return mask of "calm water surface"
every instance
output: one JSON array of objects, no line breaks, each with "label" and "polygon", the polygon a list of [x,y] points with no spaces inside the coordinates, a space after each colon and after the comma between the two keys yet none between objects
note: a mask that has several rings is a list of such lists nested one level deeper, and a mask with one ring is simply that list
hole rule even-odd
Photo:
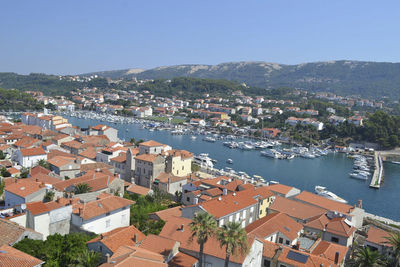
[{"label": "calm water surface", "polygon": [[[72,124],[82,127],[93,126],[101,123],[109,125],[119,130],[119,138],[129,140],[132,136],[136,139],[153,140],[170,145],[174,148],[187,150],[196,154],[208,152],[210,157],[218,161],[215,167],[221,169],[227,165],[237,171],[243,171],[251,175],[258,174],[268,181],[273,180],[308,191],[313,192],[315,185],[325,186],[331,191],[348,201],[351,205],[356,204],[359,199],[363,199],[363,207],[368,212],[400,221],[400,165],[384,163],[385,179],[381,188],[377,190],[369,188],[369,181],[363,181],[349,178],[348,174],[352,170],[353,162],[342,153],[331,154],[314,159],[295,158],[291,160],[281,160],[262,157],[259,151],[244,151],[223,146],[221,140],[214,143],[202,141],[203,136],[198,136],[197,140],[192,140],[189,135],[172,135],[167,131],[149,131],[136,124],[117,124],[88,119],[83,119],[66,116]],[[225,163],[228,158],[233,160],[233,164]]]}]

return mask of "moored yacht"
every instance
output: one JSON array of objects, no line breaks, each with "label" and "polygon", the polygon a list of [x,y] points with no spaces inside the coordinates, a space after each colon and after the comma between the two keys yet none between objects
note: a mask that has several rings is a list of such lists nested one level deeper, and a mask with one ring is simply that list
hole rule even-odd
[{"label": "moored yacht", "polygon": [[208,157],[208,154],[203,153],[196,156],[194,156],[194,162],[202,167],[211,168],[213,168],[213,164],[212,159]]},{"label": "moored yacht", "polygon": [[315,190],[316,194],[317,194],[326,198],[332,200],[343,203],[347,203],[347,201],[342,198],[338,197],[337,195],[330,191],[326,190],[326,187],[321,186],[317,185],[316,187],[315,185]]}]

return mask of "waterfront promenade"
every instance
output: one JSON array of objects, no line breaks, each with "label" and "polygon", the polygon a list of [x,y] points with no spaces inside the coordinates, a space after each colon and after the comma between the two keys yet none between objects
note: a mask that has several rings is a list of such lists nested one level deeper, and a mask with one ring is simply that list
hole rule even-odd
[{"label": "waterfront promenade", "polygon": [[371,180],[370,187],[379,189],[383,180],[383,164],[382,157],[380,153],[375,151],[374,156],[375,169]]}]

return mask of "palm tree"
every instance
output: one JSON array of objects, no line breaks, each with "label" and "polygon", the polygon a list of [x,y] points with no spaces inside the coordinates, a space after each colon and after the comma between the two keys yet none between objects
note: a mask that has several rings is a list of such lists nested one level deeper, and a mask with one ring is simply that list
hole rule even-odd
[{"label": "palm tree", "polygon": [[193,220],[190,224],[190,229],[192,233],[190,240],[191,242],[195,237],[200,247],[199,256],[199,267],[203,267],[203,257],[204,245],[208,240],[208,239],[216,234],[217,224],[213,216],[205,212],[200,212],[195,214],[195,216]]},{"label": "palm tree", "polygon": [[45,161],[47,160],[41,159],[37,162],[37,165],[50,170],[50,166],[49,162]]},{"label": "palm tree", "polygon": [[87,184],[83,183],[79,184],[78,183],[75,187],[75,191],[74,189],[75,194],[81,194],[90,192],[92,188]]},{"label": "palm tree", "polygon": [[400,233],[394,234],[396,233],[391,233],[388,237],[384,237],[388,240],[385,243],[393,246],[395,261],[395,266],[400,266]]},{"label": "palm tree", "polygon": [[249,252],[249,248],[247,238],[247,233],[244,228],[241,227],[241,223],[237,222],[228,222],[227,224],[222,226],[218,232],[218,236],[217,237],[220,243],[221,248],[225,246],[226,254],[225,263],[225,267],[228,267],[229,261],[231,255],[237,256],[239,254],[244,255]]},{"label": "palm tree", "polygon": [[47,191],[44,197],[44,202],[49,202],[53,200],[55,195],[56,194],[52,191],[48,191],[48,193]]},{"label": "palm tree", "polygon": [[358,248],[353,258],[353,259],[350,260],[349,264],[350,266],[359,267],[372,267],[385,266],[384,262],[382,258],[382,257],[378,251],[371,251],[369,247],[361,247],[363,248]]},{"label": "palm tree", "polygon": [[99,264],[101,260],[101,254],[93,251],[90,251],[86,249],[81,253],[78,256],[76,260],[76,266],[83,267],[97,267]]}]

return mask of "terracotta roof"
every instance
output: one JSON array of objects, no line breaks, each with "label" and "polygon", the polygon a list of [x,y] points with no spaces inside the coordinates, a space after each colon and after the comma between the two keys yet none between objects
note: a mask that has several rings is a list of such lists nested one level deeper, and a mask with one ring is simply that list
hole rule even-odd
[{"label": "terracotta roof", "polygon": [[304,227],[291,218],[287,215],[283,213],[273,213],[267,215],[260,219],[250,224],[245,228],[248,234],[253,234],[262,239],[264,239],[275,233],[279,231],[281,233],[292,240],[296,239],[298,237],[299,233]]},{"label": "terracotta roof", "polygon": [[305,191],[303,191],[298,195],[294,198],[296,199],[310,204],[316,206],[332,211],[336,211],[347,214],[351,212],[353,208],[352,206],[332,200],[330,200],[324,197]]},{"label": "terracotta roof", "polygon": [[[135,246],[139,242],[140,242],[147,237],[134,226],[132,224],[131,226],[123,227],[115,229],[109,232],[104,233],[91,240],[87,242],[87,244],[91,243],[100,242],[114,253],[122,246]],[[134,240],[136,234],[136,243]]]},{"label": "terracotta roof", "polygon": [[143,154],[141,155],[137,155],[135,159],[138,160],[140,160],[148,162],[154,162],[157,158],[160,155],[154,154]]},{"label": "terracotta roof", "polygon": [[334,218],[330,220],[326,226],[326,230],[327,232],[342,236],[349,237],[355,232],[356,228],[352,226],[350,226],[345,222],[345,218]]},{"label": "terracotta roof", "polygon": [[270,185],[266,187],[271,191],[285,195],[289,193],[294,187],[289,186],[281,184],[272,184],[274,185]]},{"label": "terracotta roof", "polygon": [[51,171],[39,165],[38,165],[34,167],[30,170],[31,177],[32,176],[40,173],[45,174],[49,174]]},{"label": "terracotta roof", "polygon": [[153,147],[164,146],[164,144],[162,144],[153,140],[148,140],[150,141],[143,142],[138,145],[140,146]]},{"label": "terracotta roof", "polygon": [[126,191],[137,194],[142,195],[147,195],[150,191],[152,189],[145,187],[134,184],[130,185],[126,190]]},{"label": "terracotta roof", "polygon": [[153,214],[157,216],[159,218],[164,221],[168,221],[170,217],[177,216],[175,217],[180,217],[182,214],[182,206],[178,206],[176,207],[175,207],[159,211],[152,213]]},{"label": "terracotta roof", "polygon": [[99,266],[104,267],[109,267],[113,266],[124,267],[138,266],[155,267],[167,267],[167,265],[164,261],[164,257],[161,255],[139,247],[125,246],[121,246],[113,255],[111,259],[113,260],[108,263],[105,263]]},{"label": "terracotta roof", "polygon": [[91,172],[76,178],[60,181],[59,182],[54,184],[54,188],[61,192],[66,190],[70,186],[74,185],[83,184],[81,183],[88,184],[91,188],[91,192],[94,192],[108,187],[109,184],[115,179],[116,179],[113,175],[109,175],[102,172]]},{"label": "terracotta roof", "polygon": [[92,159],[96,159],[97,152],[95,148],[94,147],[90,147],[80,153],[79,154],[79,155],[84,157],[87,158]]},{"label": "terracotta roof", "polygon": [[16,249],[7,245],[3,245],[1,246],[0,247],[0,266],[15,267],[31,267],[40,265],[44,263],[45,262],[41,260],[31,256],[30,255]]},{"label": "terracotta roof", "polygon": [[85,220],[87,220],[101,215],[130,205],[134,204],[134,201],[133,201],[123,198],[111,195],[108,197],[89,202],[82,205],[82,209],[78,210],[78,215]]},{"label": "terracotta roof", "polygon": [[171,150],[167,151],[167,152],[169,156],[170,155],[174,157],[179,157],[179,155],[182,159],[191,158],[193,157],[193,153],[190,152],[185,150]]},{"label": "terracotta roof", "polygon": [[64,206],[60,204],[55,201],[44,203],[40,201],[36,201],[38,202],[34,202],[26,203],[26,209],[30,211],[31,214],[36,215],[49,212],[49,211],[57,209],[62,207]]},{"label": "terracotta roof", "polygon": [[155,179],[162,183],[167,184],[168,182],[173,183],[186,180],[188,178],[184,177],[181,177],[175,176],[170,173],[167,173],[163,172],[159,174]]},{"label": "terracotta roof", "polygon": [[14,183],[11,183],[6,186],[5,185],[5,190],[19,196],[24,198],[42,189],[43,187],[42,185],[31,180],[25,179],[16,179],[15,178]]},{"label": "terracotta roof", "polygon": [[388,232],[372,226],[370,226],[367,233],[367,237],[366,241],[376,244],[377,244],[385,246],[394,246],[390,244],[389,244],[387,239],[386,238],[386,237],[390,237],[390,233]]},{"label": "terracotta roof", "polygon": [[127,154],[124,152],[120,153],[119,155],[115,157],[110,159],[112,161],[113,161],[121,163],[126,162]]},{"label": "terracotta roof", "polygon": [[71,140],[73,141],[63,142],[62,145],[64,147],[68,147],[72,148],[79,149],[83,146],[83,144],[75,140]]},{"label": "terracotta roof", "polygon": [[19,174],[20,172],[21,171],[13,167],[9,168],[7,170],[11,175],[15,174]]},{"label": "terracotta roof", "polygon": [[168,262],[168,266],[171,267],[188,267],[195,266],[198,262],[197,258],[191,256],[187,254],[180,252],[179,252]]},{"label": "terracotta roof", "polygon": [[329,221],[329,218],[324,214],[322,214],[318,216],[313,217],[315,218],[310,218],[308,222],[303,226],[308,227],[315,229],[321,230],[322,231],[324,230],[326,226]]},{"label": "terracotta roof", "polygon": [[264,245],[263,250],[263,257],[265,257],[269,259],[272,259],[275,255],[277,251],[281,245],[279,244],[274,243],[270,241],[264,240],[263,241]]},{"label": "terracotta roof", "polygon": [[24,137],[14,143],[14,146],[18,147],[25,148],[31,147],[40,142],[41,141],[37,139],[32,137],[24,136]]},{"label": "terracotta roof", "polygon": [[335,260],[335,256],[338,251],[339,254],[338,263],[341,263],[345,258],[347,253],[348,247],[333,243],[321,240],[317,245],[312,251],[311,254],[326,258],[332,261],[333,263]]},{"label": "terracotta roof", "polygon": [[177,241],[170,239],[170,238],[149,234],[141,243],[139,246],[150,251],[163,255],[167,257],[172,251]]},{"label": "terracotta roof", "polygon": [[57,156],[48,160],[48,163],[59,168],[63,166],[72,163],[70,162],[74,162],[75,158],[65,157],[61,156]]},{"label": "terracotta roof", "polygon": [[45,155],[46,155],[46,153],[43,148],[39,147],[35,148],[32,148],[20,149],[21,153],[24,157],[28,156]]},{"label": "terracotta roof", "polygon": [[[192,220],[186,218],[173,216],[167,221],[159,235],[165,237],[175,240],[180,242],[180,248],[186,250],[197,252],[199,252],[199,246],[195,237],[191,242],[190,239],[191,237],[190,224]],[[220,247],[220,242],[214,237],[210,237],[204,247],[204,253],[221,259],[225,259],[225,249]],[[246,256],[240,255],[239,256],[230,258],[231,262],[242,264]],[[254,241],[254,237],[248,234],[248,239],[249,247],[251,247]],[[183,225],[183,231],[179,229],[181,229],[181,225]]]},{"label": "terracotta roof", "polygon": [[82,164],[80,168],[81,171],[83,172],[87,172],[91,170],[95,170],[100,169],[100,170],[107,169],[114,169],[114,167],[108,164],[101,162],[96,162],[94,163]]},{"label": "terracotta roof", "polygon": [[19,239],[22,234],[26,231],[30,232],[34,232],[33,230],[25,228],[16,223],[9,220],[3,219],[0,218],[0,245],[14,245]]},{"label": "terracotta roof", "polygon": [[66,134],[59,134],[57,135],[52,138],[52,139],[57,141],[68,137],[70,136]]},{"label": "terracotta roof", "polygon": [[49,152],[47,156],[48,160],[58,156],[73,158],[74,158],[75,160],[76,156],[70,153],[69,153],[55,149]]},{"label": "terracotta roof", "polygon": [[[317,256],[306,252],[300,251],[286,247],[287,246],[282,246],[282,253],[279,255],[278,260],[281,263],[286,264],[292,266],[300,267],[319,266],[336,266],[338,265],[334,265],[332,261],[326,258]],[[300,258],[300,257],[305,259],[305,262],[295,259]],[[295,254],[295,257],[290,256]]]},{"label": "terracotta roof", "polygon": [[297,201],[285,198],[280,196],[276,196],[275,200],[269,208],[271,210],[279,212],[285,213],[294,218],[302,220],[306,220],[322,214],[325,214],[327,210],[322,208],[310,205]]},{"label": "terracotta roof", "polygon": [[218,196],[223,194],[222,190],[219,188],[213,188],[206,190],[202,191],[203,194],[206,194],[211,196],[214,197]]}]

